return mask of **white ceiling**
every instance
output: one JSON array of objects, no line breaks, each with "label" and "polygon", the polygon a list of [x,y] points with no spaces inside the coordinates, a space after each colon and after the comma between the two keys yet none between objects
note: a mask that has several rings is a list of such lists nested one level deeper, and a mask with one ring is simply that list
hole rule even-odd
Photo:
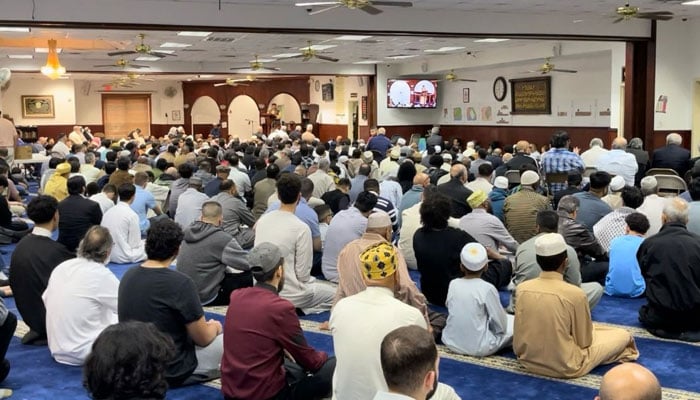
[{"label": "white ceiling", "polygon": [[[373,71],[373,65],[360,65],[355,63],[372,61],[384,64],[392,64],[434,60],[441,56],[471,53],[477,57],[490,51],[502,51],[531,44],[534,40],[514,39],[499,43],[477,43],[473,37],[436,37],[424,34],[409,36],[372,35],[365,41],[338,40],[339,34],[312,34],[216,32],[205,38],[178,36],[176,31],[91,29],[61,29],[33,27],[30,33],[0,32],[0,40],[25,38],[58,39],[60,48],[62,39],[105,40],[114,50],[65,48],[59,56],[62,63],[70,71],[119,73],[121,68],[94,68],[93,65],[114,63],[120,58],[106,55],[111,51],[133,49],[138,42],[137,33],[146,33],[145,41],[154,51],[174,50],[176,55],[155,61],[133,61],[138,55],[126,55],[127,60],[151,67],[137,72],[148,74],[184,73],[197,74],[215,74],[219,77],[232,75],[230,67],[245,67],[257,54],[267,65],[281,68],[278,74],[367,74]],[[166,14],[168,9],[202,9],[201,15],[192,15],[192,21],[206,14],[227,15],[258,10],[258,28],[273,31],[297,26],[300,21],[310,30],[329,25],[328,21],[340,23],[355,18],[365,26],[357,26],[357,35],[368,30],[381,31],[396,16],[411,16],[407,21],[421,20],[422,26],[407,24],[404,30],[424,30],[426,26],[441,28],[441,20],[433,20],[438,12],[473,18],[509,15],[512,20],[524,25],[541,25],[541,21],[552,21],[552,25],[566,21],[561,33],[573,32],[590,21],[612,26],[615,8],[625,0],[414,0],[412,9],[382,7],[384,14],[371,16],[357,10],[336,9],[314,16],[309,16],[293,4],[297,0],[222,0],[222,10],[217,14],[218,0],[124,0],[115,3],[111,0],[94,0],[70,11],[72,17],[93,23],[118,23],[120,16],[113,16],[106,12],[96,19],[90,6],[107,8],[118,3],[124,9],[131,10],[134,19],[147,17],[150,9],[159,9]],[[16,16],[15,22],[29,19],[27,12],[31,11],[31,21],[61,17],[57,13],[66,13],[61,5],[68,6],[73,0],[0,0],[0,7],[5,15]],[[0,46],[0,67],[7,66],[16,71],[36,71],[45,63],[46,55],[35,53],[33,48]],[[639,0],[632,3],[643,11],[668,10],[679,16],[674,22],[680,23],[680,17],[700,17],[700,6],[684,6],[675,0]],[[309,40],[315,45],[333,45],[322,53],[341,60],[336,64],[315,59],[305,62],[300,59],[272,57],[284,53],[299,53]],[[279,15],[288,15],[290,26],[266,26],[262,20],[279,20]],[[647,23],[643,21],[630,21],[615,25],[620,31]],[[161,48],[165,42],[188,44],[186,48]],[[469,67],[471,57],[464,56],[455,68]],[[32,55],[33,59],[10,59],[8,55]],[[172,20],[173,25],[187,16],[174,14]],[[425,52],[446,47],[456,48],[446,52]],[[193,27],[185,30],[203,30],[205,27]],[[412,56],[397,59],[391,56]],[[471,29],[468,25],[455,28]],[[504,33],[511,27],[503,26]],[[27,8],[34,3],[34,10]],[[547,45],[556,43],[545,40]]]}]

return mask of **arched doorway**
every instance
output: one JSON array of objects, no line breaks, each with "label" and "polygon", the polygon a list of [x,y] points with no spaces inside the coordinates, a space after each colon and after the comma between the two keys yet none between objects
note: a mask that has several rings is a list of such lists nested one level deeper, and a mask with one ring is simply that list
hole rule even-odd
[{"label": "arched doorway", "polygon": [[257,104],[253,98],[247,95],[239,95],[232,100],[228,109],[228,126],[229,137],[238,137],[242,140],[250,138],[255,129],[260,126],[260,111]]},{"label": "arched doorway", "polygon": [[277,105],[278,110],[280,110],[280,120],[286,123],[293,121],[298,125],[301,121],[301,110],[300,105],[294,97],[286,93],[279,93],[273,97],[268,105],[268,109],[272,103]]},{"label": "arched doorway", "polygon": [[190,132],[204,133],[208,133],[212,126],[219,123],[221,115],[219,108],[215,100],[208,96],[203,96],[198,98],[197,98],[191,108],[190,114],[191,118],[191,123]]}]

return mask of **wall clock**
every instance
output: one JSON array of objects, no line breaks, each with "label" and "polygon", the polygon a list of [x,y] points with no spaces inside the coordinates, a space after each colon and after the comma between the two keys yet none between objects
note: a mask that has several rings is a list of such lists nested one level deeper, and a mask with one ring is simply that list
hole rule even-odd
[{"label": "wall clock", "polygon": [[493,93],[496,100],[500,102],[504,100],[507,94],[507,85],[506,81],[504,77],[498,77],[494,80],[493,87]]},{"label": "wall clock", "polygon": [[317,93],[320,89],[320,81],[318,80],[316,80],[314,84],[314,88]]}]

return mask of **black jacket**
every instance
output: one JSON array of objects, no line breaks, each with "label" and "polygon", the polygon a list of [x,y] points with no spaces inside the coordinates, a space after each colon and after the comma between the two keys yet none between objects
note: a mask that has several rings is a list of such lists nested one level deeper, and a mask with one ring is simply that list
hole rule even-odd
[{"label": "black jacket", "polygon": [[87,231],[91,226],[101,224],[102,212],[98,203],[78,195],[70,195],[59,203],[58,207],[59,217],[59,235],[57,241],[65,246],[70,252],[75,252],[79,243]]},{"label": "black jacket", "polygon": [[584,225],[571,218],[565,211],[557,211],[559,216],[558,231],[564,238],[567,244],[575,249],[579,258],[585,256],[589,256],[596,259],[596,261],[603,261],[607,260],[606,252],[593,235]]},{"label": "black jacket", "polygon": [[676,171],[680,177],[683,177],[688,168],[690,153],[688,150],[677,145],[667,145],[654,151],[651,162],[651,168],[670,168]]},{"label": "black jacket", "polygon": [[467,199],[473,192],[464,186],[464,184],[458,179],[452,178],[447,182],[438,186],[438,191],[451,199],[452,206],[451,217],[459,218],[473,211],[467,202]]}]

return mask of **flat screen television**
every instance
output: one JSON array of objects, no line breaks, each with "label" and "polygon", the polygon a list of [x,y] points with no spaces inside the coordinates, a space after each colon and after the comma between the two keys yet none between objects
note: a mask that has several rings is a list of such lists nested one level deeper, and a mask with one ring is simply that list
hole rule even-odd
[{"label": "flat screen television", "polygon": [[387,108],[433,109],[437,107],[437,80],[417,79],[387,79]]}]

